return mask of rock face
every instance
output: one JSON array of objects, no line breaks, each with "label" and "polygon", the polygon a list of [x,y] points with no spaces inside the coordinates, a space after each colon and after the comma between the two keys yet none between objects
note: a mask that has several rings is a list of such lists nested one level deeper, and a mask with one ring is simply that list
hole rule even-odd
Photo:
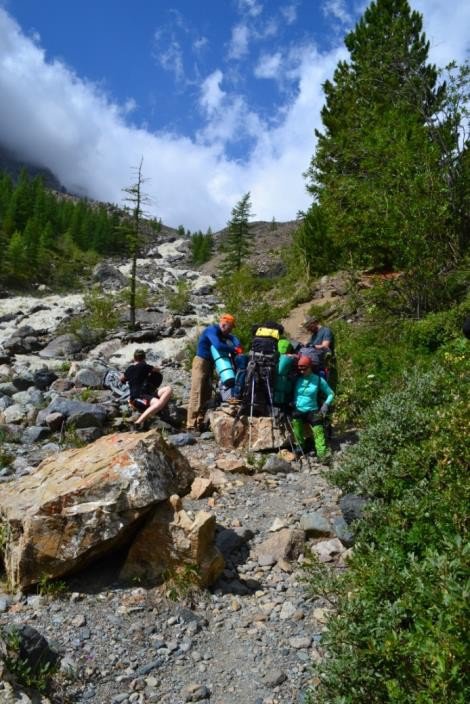
[{"label": "rock face", "polygon": [[176,493],[182,495],[189,491],[194,475],[189,464],[176,448],[168,446],[158,433],[150,431],[142,434],[124,433],[105,436],[84,448],[68,450],[44,460],[33,474],[21,478],[2,488],[0,503],[0,523],[3,527],[4,543],[4,560],[7,576],[12,586],[24,588],[38,582],[41,576],[53,578],[75,571],[114,548],[127,543],[144,517],[158,504]]},{"label": "rock face", "polygon": [[198,512],[193,521],[182,507],[178,496],[158,505],[130,548],[121,576],[125,579],[133,580],[137,578],[151,581],[178,580],[188,580],[187,588],[193,584],[208,586],[218,578],[224,569],[224,558],[214,544],[216,516],[202,511]]},{"label": "rock face", "polygon": [[210,422],[217,444],[224,449],[250,449],[254,451],[258,451],[278,448],[288,442],[288,430],[279,420],[268,417],[252,417],[242,416],[237,419],[223,411],[215,410],[210,415]]}]

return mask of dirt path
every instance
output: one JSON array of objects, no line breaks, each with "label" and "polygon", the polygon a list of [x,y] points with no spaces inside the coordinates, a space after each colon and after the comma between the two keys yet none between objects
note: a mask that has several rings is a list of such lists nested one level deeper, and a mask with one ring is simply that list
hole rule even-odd
[{"label": "dirt path", "polygon": [[308,317],[308,313],[313,304],[320,306],[330,303],[335,298],[329,293],[324,295],[322,294],[317,295],[309,301],[302,303],[291,311],[288,317],[280,321],[284,327],[286,335],[291,339],[296,340],[302,343],[307,342],[310,336],[302,327],[304,320]]}]

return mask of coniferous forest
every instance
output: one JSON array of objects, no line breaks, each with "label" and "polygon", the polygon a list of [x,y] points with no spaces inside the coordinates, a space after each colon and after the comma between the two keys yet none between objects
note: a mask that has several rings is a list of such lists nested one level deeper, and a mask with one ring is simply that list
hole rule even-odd
[{"label": "coniferous forest", "polygon": [[31,180],[24,169],[16,184],[7,173],[0,175],[0,244],[2,252],[0,263],[0,282],[16,288],[27,287],[34,283],[46,283],[52,287],[72,286],[76,283],[84,268],[90,265],[101,255],[127,252],[126,233],[119,226],[121,217],[117,209],[110,210],[105,206],[54,193],[45,188],[40,175]]}]

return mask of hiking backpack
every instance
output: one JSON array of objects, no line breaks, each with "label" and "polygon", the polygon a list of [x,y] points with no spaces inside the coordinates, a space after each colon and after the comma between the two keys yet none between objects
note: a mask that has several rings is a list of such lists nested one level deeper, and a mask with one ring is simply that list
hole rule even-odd
[{"label": "hiking backpack", "polygon": [[262,325],[256,325],[252,327],[253,338],[248,358],[244,389],[242,397],[243,411],[251,416],[262,416],[273,415],[274,393],[276,374],[279,357],[277,345],[283,331],[283,325],[268,321]]}]

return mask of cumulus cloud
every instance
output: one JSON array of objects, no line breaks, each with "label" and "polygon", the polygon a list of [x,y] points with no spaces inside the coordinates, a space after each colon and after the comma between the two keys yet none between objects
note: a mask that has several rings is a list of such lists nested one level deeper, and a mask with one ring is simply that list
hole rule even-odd
[{"label": "cumulus cloud", "polygon": [[[267,123],[241,95],[231,91],[226,71],[215,69],[201,81],[197,105],[188,104],[188,110],[197,109],[204,117],[204,124],[193,138],[165,130],[152,132],[132,122],[134,103],[131,96],[125,104],[117,104],[98,86],[82,79],[61,61],[47,59],[38,37],[27,37],[7,12],[0,8],[0,143],[8,146],[21,157],[51,169],[68,189],[99,200],[122,203],[122,188],[133,182],[132,167],[138,165],[143,155],[143,175],[148,178],[146,189],[153,200],[152,212],[167,224],[205,230],[209,225],[215,230],[225,225],[235,204],[244,193],[251,191],[254,212],[259,219],[293,220],[297,211],[307,207],[310,201],[302,174],[307,168],[314,149],[314,128],[321,128],[320,113],[324,98],[321,86],[331,76],[338,61],[348,57],[342,42],[328,52],[321,52],[312,44],[299,45],[290,53],[280,46],[280,71],[289,78],[291,89],[276,113],[271,114]],[[453,58],[463,60],[467,43],[465,28],[470,25],[470,5],[463,0],[451,5],[443,0],[415,0],[414,6],[425,13],[425,30],[431,41],[431,58],[441,65]],[[252,145],[244,160],[229,158],[227,145],[243,138]],[[273,51],[257,63],[259,74],[275,73],[278,51]]]}]

